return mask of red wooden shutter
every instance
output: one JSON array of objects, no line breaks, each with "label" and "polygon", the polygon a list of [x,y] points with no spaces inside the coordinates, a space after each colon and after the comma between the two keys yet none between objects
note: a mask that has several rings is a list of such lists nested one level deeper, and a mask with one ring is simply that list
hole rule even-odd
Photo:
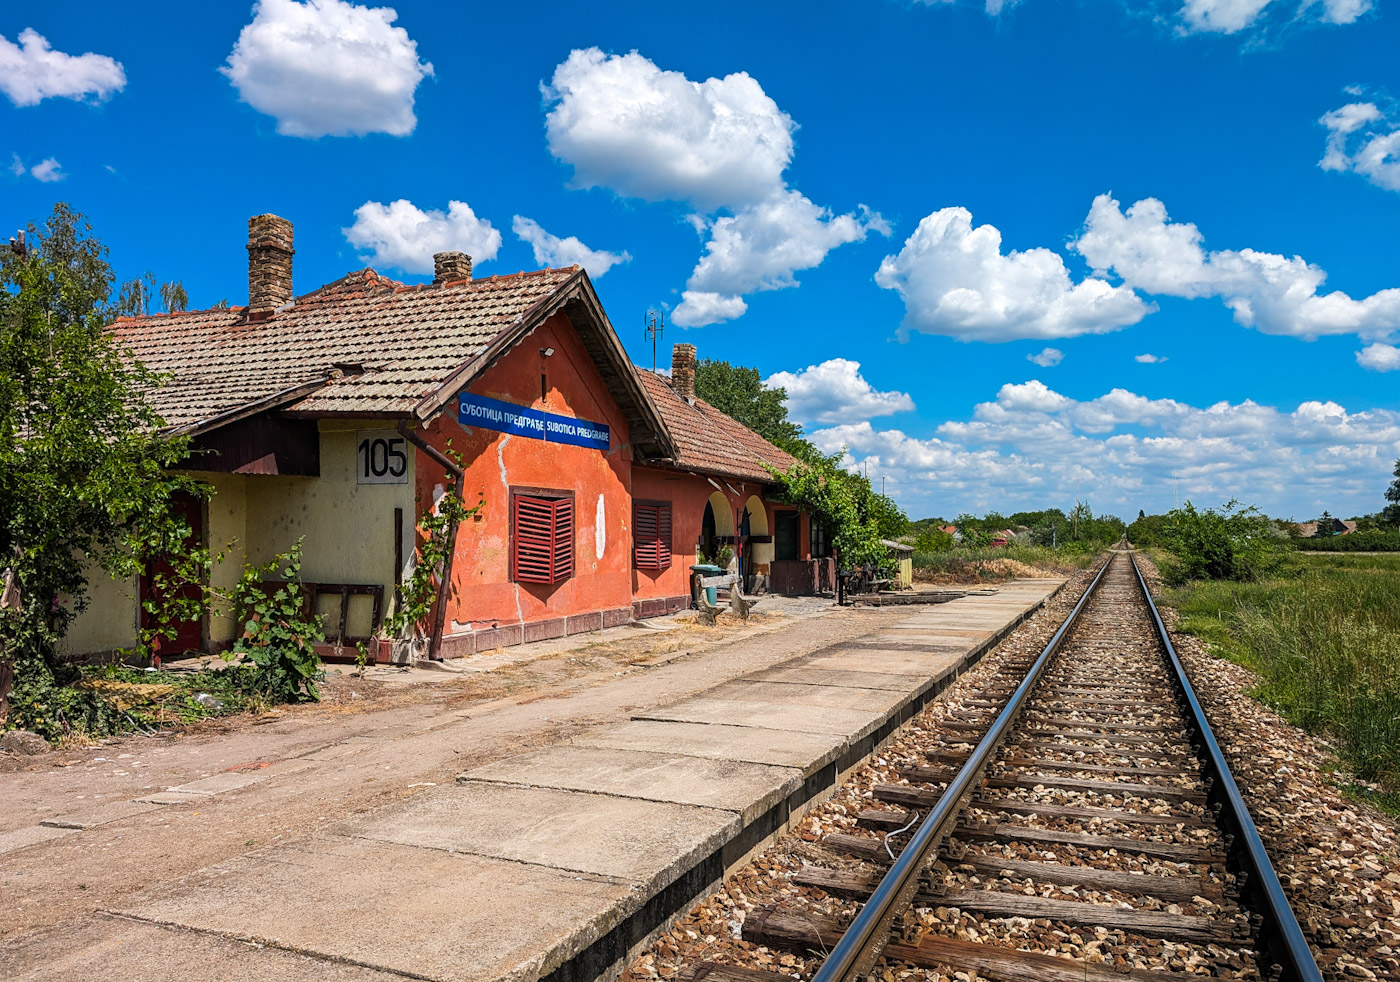
[{"label": "red wooden shutter", "polygon": [[672,564],[672,506],[668,503],[657,507],[657,536],[656,547],[657,569],[669,569]]},{"label": "red wooden shutter", "polygon": [[548,582],[559,582],[572,576],[574,571],[574,503],[572,498],[562,498],[552,502],[553,512],[552,579]]},{"label": "red wooden shutter", "polygon": [[574,571],[574,504],[572,498],[553,499],[517,494],[512,501],[512,572],[514,581],[523,582],[554,583],[570,578]]},{"label": "red wooden shutter", "polygon": [[554,553],[554,501],[523,495],[513,497],[512,522],[513,527],[512,548],[513,577],[516,581],[553,583]]},{"label": "red wooden shutter", "polygon": [[639,569],[654,569],[654,545],[656,536],[657,518],[655,506],[643,504],[635,504],[633,525],[634,537],[634,566]]},{"label": "red wooden shutter", "polygon": [[669,568],[672,564],[671,545],[671,504],[639,504],[634,504],[634,562],[637,569],[662,570]]}]

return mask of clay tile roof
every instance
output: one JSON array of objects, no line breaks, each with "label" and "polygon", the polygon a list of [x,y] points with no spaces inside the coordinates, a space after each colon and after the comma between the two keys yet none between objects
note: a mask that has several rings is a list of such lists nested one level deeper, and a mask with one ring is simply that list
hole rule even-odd
[{"label": "clay tile roof", "polygon": [[250,320],[243,308],[185,312],[163,316],[118,319],[111,327],[117,341],[150,369],[169,376],[169,382],[152,394],[152,403],[171,429],[194,429],[252,406],[282,405],[308,413],[406,415],[465,362],[482,353],[490,342],[581,272],[574,267],[408,288],[369,269],[357,271],[302,297],[264,320]]},{"label": "clay tile roof", "polygon": [[784,472],[795,462],[794,458],[739,422],[697,397],[692,406],[672,389],[670,380],[656,373],[638,367],[637,373],[673,438],[677,451],[674,466],[679,469],[772,483],[772,474],[762,465],[766,463]]}]

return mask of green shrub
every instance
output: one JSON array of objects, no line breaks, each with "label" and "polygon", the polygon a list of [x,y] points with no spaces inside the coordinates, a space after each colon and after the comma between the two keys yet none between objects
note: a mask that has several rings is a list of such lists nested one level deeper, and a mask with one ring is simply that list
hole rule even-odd
[{"label": "green shrub", "polygon": [[234,592],[234,609],[243,628],[232,649],[232,657],[249,662],[253,669],[246,677],[247,688],[275,702],[291,702],[320,699],[315,685],[325,677],[313,645],[323,640],[321,620],[309,607],[300,580],[302,539],[291,548],[264,565],[245,564]]},{"label": "green shrub", "polygon": [[1252,581],[1281,573],[1291,567],[1294,552],[1289,541],[1276,533],[1267,517],[1252,506],[1243,507],[1233,499],[1218,510],[1198,511],[1191,501],[1170,513],[1161,533],[1162,542],[1172,554],[1159,565],[1164,579],[1171,586],[1194,580],[1225,580]]}]

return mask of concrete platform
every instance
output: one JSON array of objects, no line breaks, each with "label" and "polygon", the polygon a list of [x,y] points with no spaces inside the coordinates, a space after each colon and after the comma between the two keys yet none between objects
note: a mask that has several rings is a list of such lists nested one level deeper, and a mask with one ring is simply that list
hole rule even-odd
[{"label": "concrete platform", "polygon": [[[788,826],[965,669],[1064,584],[1048,579],[1015,581],[990,594],[915,609],[892,627],[757,671],[668,704],[636,709],[630,721],[589,728],[560,744],[474,766],[449,784],[331,825],[309,839],[247,854],[158,889],[116,912],[140,922],[153,949],[163,951],[167,935],[149,933],[151,924],[187,929],[200,938],[256,944],[370,972],[428,979],[471,979],[477,982],[580,982],[617,973],[636,950],[752,852]],[[266,974],[243,977],[272,979],[284,967],[269,958]]]}]

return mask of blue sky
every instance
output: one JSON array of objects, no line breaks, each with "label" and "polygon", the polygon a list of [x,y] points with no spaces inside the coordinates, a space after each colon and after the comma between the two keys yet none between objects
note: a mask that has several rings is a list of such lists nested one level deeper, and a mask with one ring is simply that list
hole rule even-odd
[{"label": "blue sky", "polygon": [[1212,505],[1232,496],[1294,518],[1376,511],[1400,447],[1400,41],[1395,0],[1191,0],[1132,6],[1107,0],[991,2],[887,0],[689,6],[623,3],[532,7],[412,2],[385,9],[340,1],[129,5],[53,2],[0,7],[0,221],[17,229],[66,199],[89,216],[122,275],[183,280],[195,306],[246,301],[246,217],[271,210],[296,224],[295,288],[302,293],[365,264],[410,282],[431,276],[431,252],[460,247],[476,256],[479,276],[582,261],[635,360],[650,364],[641,318],[648,305],[667,309],[666,342],[693,341],[703,355],[755,366],[790,390],[790,408],[817,442],[881,479],[914,516],[1072,504],[1076,487],[1095,509],[1129,516],[1171,507],[1175,495]]}]

